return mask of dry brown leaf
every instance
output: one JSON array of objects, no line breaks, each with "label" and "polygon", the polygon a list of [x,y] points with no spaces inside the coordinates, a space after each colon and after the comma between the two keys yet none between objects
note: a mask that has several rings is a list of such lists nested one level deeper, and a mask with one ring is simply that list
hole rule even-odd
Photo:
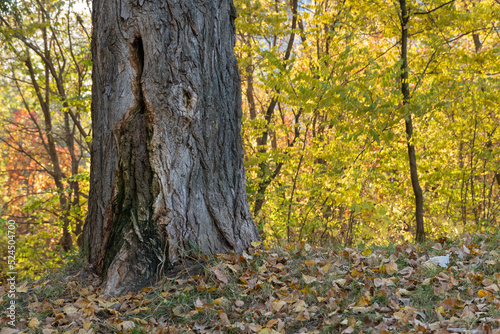
[{"label": "dry brown leaf", "polygon": [[301,321],[305,321],[310,320],[310,316],[308,310],[307,312],[307,308],[306,310],[299,312],[296,318],[296,320]]},{"label": "dry brown leaf", "polygon": [[494,273],[493,275],[495,278],[498,284],[500,284],[500,273]]},{"label": "dry brown leaf", "polygon": [[272,302],[272,307],[275,312],[279,312],[288,304],[285,301],[281,300],[276,300]]},{"label": "dry brown leaf", "polygon": [[184,316],[187,318],[197,315],[199,312],[198,310],[193,310],[191,311],[187,314]]},{"label": "dry brown leaf", "polygon": [[194,303],[195,308],[198,309],[202,309],[199,311],[203,310],[204,306],[204,304],[199,298],[199,296]]},{"label": "dry brown leaf", "polygon": [[316,261],[314,260],[306,260],[303,262],[307,265],[306,266],[310,268],[315,266],[316,265]]},{"label": "dry brown leaf", "polygon": [[385,287],[387,287],[395,285],[392,277],[390,278],[376,278],[374,279],[374,283],[375,287],[387,286]]},{"label": "dry brown leaf", "polygon": [[138,307],[140,308],[136,308],[130,311],[132,312],[129,313],[136,314],[140,312],[145,311],[149,309],[148,307]]},{"label": "dry brown leaf", "polygon": [[481,284],[486,287],[492,285],[494,282],[490,279],[485,279],[481,281]]},{"label": "dry brown leaf", "polygon": [[230,326],[230,322],[228,318],[228,316],[225,312],[221,312],[220,314],[219,312],[219,318],[221,322],[224,326]]},{"label": "dry brown leaf", "polygon": [[134,322],[132,321],[124,321],[117,324],[116,325],[117,329],[123,331],[127,331],[132,329],[136,326]]},{"label": "dry brown leaf", "polygon": [[175,307],[172,310],[173,314],[176,316],[180,317],[184,317],[183,306],[181,305],[179,305]]},{"label": "dry brown leaf", "polygon": [[90,301],[86,298],[79,298],[74,304],[76,307],[81,308],[86,308],[90,305]]},{"label": "dry brown leaf", "polygon": [[251,323],[249,324],[248,325],[249,329],[254,332],[257,333],[263,328],[263,327],[257,324]]},{"label": "dry brown leaf", "polygon": [[499,292],[499,290],[500,290],[498,285],[496,284],[492,284],[488,286],[484,289],[486,290],[492,293],[492,294],[495,293]]},{"label": "dry brown leaf", "polygon": [[315,277],[303,274],[302,273],[302,277],[304,281],[306,284],[310,284],[317,281],[317,278]]},{"label": "dry brown leaf", "polygon": [[28,292],[27,281],[25,282],[20,286],[16,288],[16,292],[19,293],[24,293]]},{"label": "dry brown leaf", "polygon": [[71,305],[67,305],[65,306],[64,306],[62,310],[68,315],[73,314],[78,312],[78,309],[74,307]]},{"label": "dry brown leaf", "polygon": [[14,328],[3,327],[0,332],[0,334],[15,334],[19,333],[19,330],[18,330]]},{"label": "dry brown leaf", "polygon": [[337,279],[332,282],[342,287],[343,286],[346,284],[346,279]]},{"label": "dry brown leaf", "polygon": [[271,328],[280,322],[279,321],[278,319],[272,319],[268,321],[266,325],[267,328]]},{"label": "dry brown leaf", "polygon": [[230,301],[226,298],[225,297],[221,297],[216,299],[213,301],[214,304],[219,306],[222,307],[226,307],[230,305]]},{"label": "dry brown leaf", "polygon": [[83,321],[83,327],[85,330],[89,330],[91,328],[92,324],[92,322],[89,322]]},{"label": "dry brown leaf", "polygon": [[349,334],[353,333],[355,328],[351,326],[350,326],[343,331],[341,332],[344,334]]},{"label": "dry brown leaf", "polygon": [[359,314],[363,314],[368,312],[372,309],[369,307],[353,307],[352,310],[354,313]]},{"label": "dry brown leaf", "polygon": [[307,305],[304,300],[298,300],[294,305],[294,312],[301,312],[307,310]]},{"label": "dry brown leaf", "polygon": [[407,296],[411,294],[411,292],[405,289],[401,288],[402,289],[397,289],[397,293],[401,296]]},{"label": "dry brown leaf", "polygon": [[227,264],[229,263],[224,263],[224,265],[228,268],[234,273],[240,272],[241,268],[240,266],[236,264],[237,265]]},{"label": "dry brown leaf", "polygon": [[273,334],[277,333],[280,334],[272,329],[268,328],[263,328],[258,331],[258,334]]},{"label": "dry brown leaf", "polygon": [[32,318],[28,324],[28,327],[31,328],[38,328],[40,324],[40,321],[35,317],[33,318]]},{"label": "dry brown leaf", "polygon": [[326,275],[329,271],[331,267],[331,262],[330,262],[325,265],[319,268],[318,270],[322,275]]},{"label": "dry brown leaf", "polygon": [[398,267],[396,263],[395,262],[392,262],[385,264],[385,269],[387,273],[387,274],[392,275],[398,272]]},{"label": "dry brown leaf", "polygon": [[216,268],[212,270],[212,271],[217,278],[218,280],[227,285],[228,284],[228,280],[227,276],[223,273],[223,271],[217,268]]},{"label": "dry brown leaf", "polygon": [[439,243],[435,243],[437,244],[434,244],[432,248],[436,250],[442,250],[443,248],[441,244]]}]

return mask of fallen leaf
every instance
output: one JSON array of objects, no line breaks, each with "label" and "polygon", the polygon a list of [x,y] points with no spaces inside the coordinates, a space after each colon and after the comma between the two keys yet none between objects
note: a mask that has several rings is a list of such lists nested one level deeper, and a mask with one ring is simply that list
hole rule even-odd
[{"label": "fallen leaf", "polygon": [[374,282],[375,287],[387,286],[387,287],[395,285],[394,284],[394,280],[393,282],[392,278],[376,278],[375,277]]},{"label": "fallen leaf", "polygon": [[341,286],[342,286],[346,284],[346,279],[337,279],[332,282],[338,285]]},{"label": "fallen leaf", "polygon": [[357,314],[362,314],[366,313],[372,309],[369,307],[354,307],[353,306],[352,311]]},{"label": "fallen leaf", "polygon": [[294,312],[301,312],[307,310],[307,304],[302,300],[298,300],[294,305]]},{"label": "fallen leaf", "polygon": [[181,305],[179,305],[175,307],[172,310],[173,314],[176,316],[180,317],[184,317],[183,306]]},{"label": "fallen leaf", "polygon": [[248,324],[249,329],[254,332],[257,333],[264,327],[261,326],[253,323],[249,323],[251,324]]},{"label": "fallen leaf", "polygon": [[318,269],[318,270],[322,275],[326,275],[329,271],[331,267],[331,262],[323,266]]},{"label": "fallen leaf", "polygon": [[316,261],[314,260],[305,260],[304,263],[305,263],[307,267],[312,267],[316,265]]},{"label": "fallen leaf", "polygon": [[219,269],[215,269],[211,271],[214,273],[218,280],[219,280],[223,283],[227,285],[228,284],[228,280],[226,275]]},{"label": "fallen leaf", "polygon": [[482,280],[481,284],[486,287],[492,285],[493,283],[494,282],[490,279],[486,279]]},{"label": "fallen leaf", "polygon": [[285,301],[281,300],[276,300],[272,302],[272,307],[275,312],[280,312],[287,303]]},{"label": "fallen leaf", "polygon": [[400,288],[402,289],[397,289],[397,293],[401,296],[407,296],[411,294],[410,291]]},{"label": "fallen leaf", "polygon": [[306,284],[310,284],[317,281],[317,278],[312,276],[310,276],[303,274],[302,277],[304,281]]},{"label": "fallen leaf", "polygon": [[398,271],[398,267],[396,263],[395,262],[392,262],[385,264],[385,269],[388,274],[391,275],[395,274]]},{"label": "fallen leaf", "polygon": [[21,286],[16,288],[16,292],[19,293],[24,293],[28,292],[27,282],[24,282]]},{"label": "fallen leaf", "polygon": [[343,331],[341,332],[345,334],[350,334],[354,332],[354,327],[350,326]]},{"label": "fallen leaf", "polygon": [[89,330],[92,325],[92,322],[89,322],[83,321],[83,326],[85,330]]},{"label": "fallen leaf", "polygon": [[435,243],[437,244],[434,244],[432,248],[436,250],[442,250],[443,248],[441,244],[439,243]]},{"label": "fallen leaf", "polygon": [[219,317],[221,321],[221,323],[225,326],[230,326],[230,322],[228,318],[228,316],[225,312],[221,312],[220,314],[219,312]]},{"label": "fallen leaf", "polygon": [[307,312],[307,308],[306,310],[299,312],[296,317],[296,320],[301,321],[303,321],[310,320],[310,316],[308,310]]},{"label": "fallen leaf", "polygon": [[125,331],[133,329],[136,326],[134,322],[132,321],[125,321],[118,323],[116,326],[118,330]]},{"label": "fallen leaf", "polygon": [[225,307],[229,306],[230,302],[228,299],[224,297],[219,297],[221,298],[218,298],[213,301],[215,305],[217,305],[221,307]]},{"label": "fallen leaf", "polygon": [[488,286],[485,289],[490,292],[492,293],[496,293],[499,292],[500,289],[498,285],[496,284],[492,284]]},{"label": "fallen leaf", "polygon": [[272,329],[268,328],[263,328],[258,331],[258,334],[271,334],[278,333]]},{"label": "fallen leaf", "polygon": [[481,289],[481,290],[478,291],[478,297],[481,298],[482,298],[491,294],[489,291]]},{"label": "fallen leaf", "polygon": [[200,310],[198,311],[202,311],[204,309],[204,305],[202,301],[198,297],[194,303],[195,309]]},{"label": "fallen leaf", "polygon": [[19,330],[13,328],[3,327],[0,332],[0,334],[15,334],[19,333]]},{"label": "fallen leaf", "polygon": [[255,242],[251,242],[252,247],[257,248],[261,245],[261,241],[253,241]]},{"label": "fallen leaf", "polygon": [[66,305],[63,309],[64,313],[66,313],[68,315],[73,314],[78,312],[78,309],[70,305]]},{"label": "fallen leaf", "polygon": [[266,325],[267,328],[271,328],[280,322],[279,321],[278,319],[272,319],[268,321]]}]

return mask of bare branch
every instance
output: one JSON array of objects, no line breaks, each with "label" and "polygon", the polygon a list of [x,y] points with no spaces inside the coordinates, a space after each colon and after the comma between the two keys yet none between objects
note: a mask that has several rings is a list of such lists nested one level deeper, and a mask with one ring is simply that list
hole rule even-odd
[{"label": "bare branch", "polygon": [[445,6],[454,2],[455,2],[455,0],[451,0],[431,10],[424,12],[415,12],[412,14],[417,15],[426,15],[431,13]]}]

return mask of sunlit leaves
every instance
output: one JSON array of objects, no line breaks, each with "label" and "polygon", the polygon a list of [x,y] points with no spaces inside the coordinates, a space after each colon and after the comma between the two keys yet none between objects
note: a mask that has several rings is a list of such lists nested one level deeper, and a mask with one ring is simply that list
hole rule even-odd
[{"label": "sunlit leaves", "polygon": [[[494,181],[496,164],[494,154],[498,149],[497,113],[498,95],[494,87],[498,86],[498,38],[495,29],[500,7],[489,0],[485,0],[471,6],[457,1],[429,14],[413,14],[410,21],[410,46],[409,53],[411,105],[401,107],[399,46],[400,28],[398,7],[387,1],[355,3],[349,2],[299,2],[298,18],[300,26],[295,32],[291,56],[286,62],[283,54],[291,39],[292,15],[275,22],[271,18],[292,10],[285,2],[242,1],[237,50],[243,50],[242,72],[245,77],[250,58],[254,69],[254,96],[258,102],[255,119],[246,118],[244,124],[250,204],[261,183],[272,177],[273,168],[282,163],[280,173],[270,183],[259,219],[265,234],[279,240],[285,233],[288,238],[306,238],[312,242],[386,242],[394,238],[412,239],[412,193],[406,158],[406,139],[404,120],[412,114],[414,131],[411,142],[417,149],[417,163],[424,192],[426,216],[431,227],[427,233],[458,233],[464,229],[453,225],[454,220],[494,222],[500,211],[489,204],[498,185]],[[412,13],[428,11],[444,3],[438,1],[412,2],[408,3]],[[277,99],[278,104],[267,125],[264,118],[271,98]],[[260,151],[255,150],[259,135],[268,131],[270,139]],[[253,5],[263,10],[255,14],[247,12]],[[482,47],[476,52],[475,35],[479,38]],[[255,29],[265,25],[275,25],[271,30]],[[244,95],[244,113],[248,110]]]}]

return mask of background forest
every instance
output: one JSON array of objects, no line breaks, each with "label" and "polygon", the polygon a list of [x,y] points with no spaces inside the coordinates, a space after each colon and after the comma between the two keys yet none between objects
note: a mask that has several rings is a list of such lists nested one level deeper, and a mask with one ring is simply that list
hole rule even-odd
[{"label": "background forest", "polygon": [[[240,65],[243,112],[243,133],[248,197],[255,220],[266,242],[305,242],[318,245],[384,244],[415,239],[416,230],[414,183],[410,176],[409,152],[414,149],[419,184],[423,195],[423,219],[426,237],[453,236],[466,231],[495,231],[500,225],[500,97],[500,2],[496,0],[353,1],[349,0],[234,0],[237,10],[235,51]],[[86,215],[91,143],[91,31],[89,2],[36,0],[9,0],[0,2],[0,181],[2,185],[0,237],[6,245],[5,220],[17,221],[19,272],[26,276],[38,276],[46,269],[57,265],[74,250]]]}]

